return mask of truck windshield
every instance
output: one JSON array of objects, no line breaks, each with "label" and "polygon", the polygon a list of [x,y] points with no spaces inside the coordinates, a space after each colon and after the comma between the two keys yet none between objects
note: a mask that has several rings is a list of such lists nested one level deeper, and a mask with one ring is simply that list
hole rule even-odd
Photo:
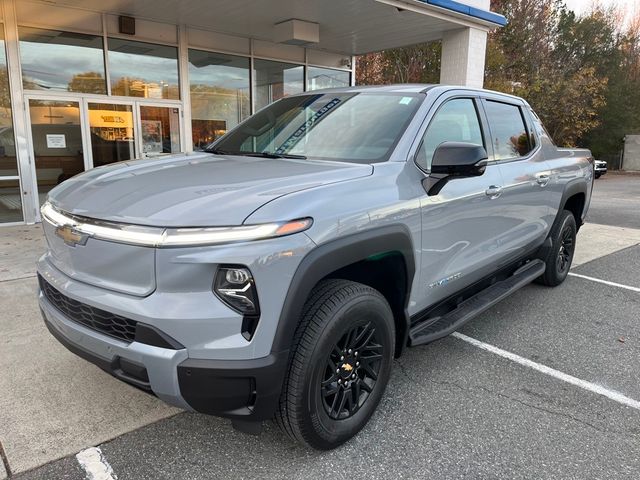
[{"label": "truck windshield", "polygon": [[273,158],[308,158],[363,163],[372,163],[388,160],[389,156],[424,97],[420,94],[368,93],[320,93],[284,98],[261,110],[206,149],[213,153],[258,156]]}]

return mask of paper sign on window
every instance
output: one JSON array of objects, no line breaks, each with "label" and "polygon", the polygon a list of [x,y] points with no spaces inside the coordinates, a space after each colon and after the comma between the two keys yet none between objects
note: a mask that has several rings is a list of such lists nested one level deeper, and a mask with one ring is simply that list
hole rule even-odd
[{"label": "paper sign on window", "polygon": [[66,138],[64,134],[46,134],[47,148],[59,148],[63,149],[66,148]]}]

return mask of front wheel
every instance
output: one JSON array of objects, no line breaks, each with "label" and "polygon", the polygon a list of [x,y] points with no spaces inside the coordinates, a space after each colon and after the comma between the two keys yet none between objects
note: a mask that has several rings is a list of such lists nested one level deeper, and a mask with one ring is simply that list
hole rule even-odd
[{"label": "front wheel", "polygon": [[575,251],[577,229],[575,217],[569,210],[563,210],[560,213],[550,233],[550,237],[553,245],[544,261],[546,265],[545,273],[536,282],[549,286],[556,286],[562,283],[566,278],[569,272]]},{"label": "front wheel", "polygon": [[352,281],[332,279],[323,281],[315,287],[305,305],[303,316],[295,335],[289,370],[284,385],[276,420],[281,429],[294,439],[314,448],[324,450],[335,448],[350,439],[365,426],[380,401],[390,375],[395,341],[394,318],[386,299],[375,289]]}]

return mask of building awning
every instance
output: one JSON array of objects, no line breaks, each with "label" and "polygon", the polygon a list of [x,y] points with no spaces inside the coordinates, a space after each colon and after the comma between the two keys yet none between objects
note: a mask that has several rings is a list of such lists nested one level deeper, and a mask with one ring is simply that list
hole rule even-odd
[{"label": "building awning", "polygon": [[440,39],[445,32],[471,26],[486,31],[507,23],[501,15],[454,0],[218,0],[191,0],[187,2],[178,0],[138,0],[134,1],[110,0],[55,0],[57,5],[74,7],[113,14],[129,15],[137,18],[187,26],[258,40],[272,41],[276,38],[275,25],[293,19],[319,24],[319,41],[304,46],[352,56],[396,47],[411,45]]}]

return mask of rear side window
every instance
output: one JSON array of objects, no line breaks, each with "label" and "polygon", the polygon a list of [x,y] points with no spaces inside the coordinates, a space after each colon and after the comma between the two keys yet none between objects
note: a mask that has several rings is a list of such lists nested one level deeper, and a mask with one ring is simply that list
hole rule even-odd
[{"label": "rear side window", "polygon": [[430,170],[434,152],[440,144],[447,141],[472,143],[483,146],[483,137],[474,101],[469,98],[457,98],[447,102],[437,111],[430,123],[424,135],[416,156],[416,163],[422,169],[428,171]]},{"label": "rear side window", "polygon": [[529,137],[522,110],[518,106],[510,104],[488,100],[485,104],[485,108],[487,115],[492,136],[492,140],[495,158],[497,160],[515,159],[526,156],[533,148],[530,136]]}]

